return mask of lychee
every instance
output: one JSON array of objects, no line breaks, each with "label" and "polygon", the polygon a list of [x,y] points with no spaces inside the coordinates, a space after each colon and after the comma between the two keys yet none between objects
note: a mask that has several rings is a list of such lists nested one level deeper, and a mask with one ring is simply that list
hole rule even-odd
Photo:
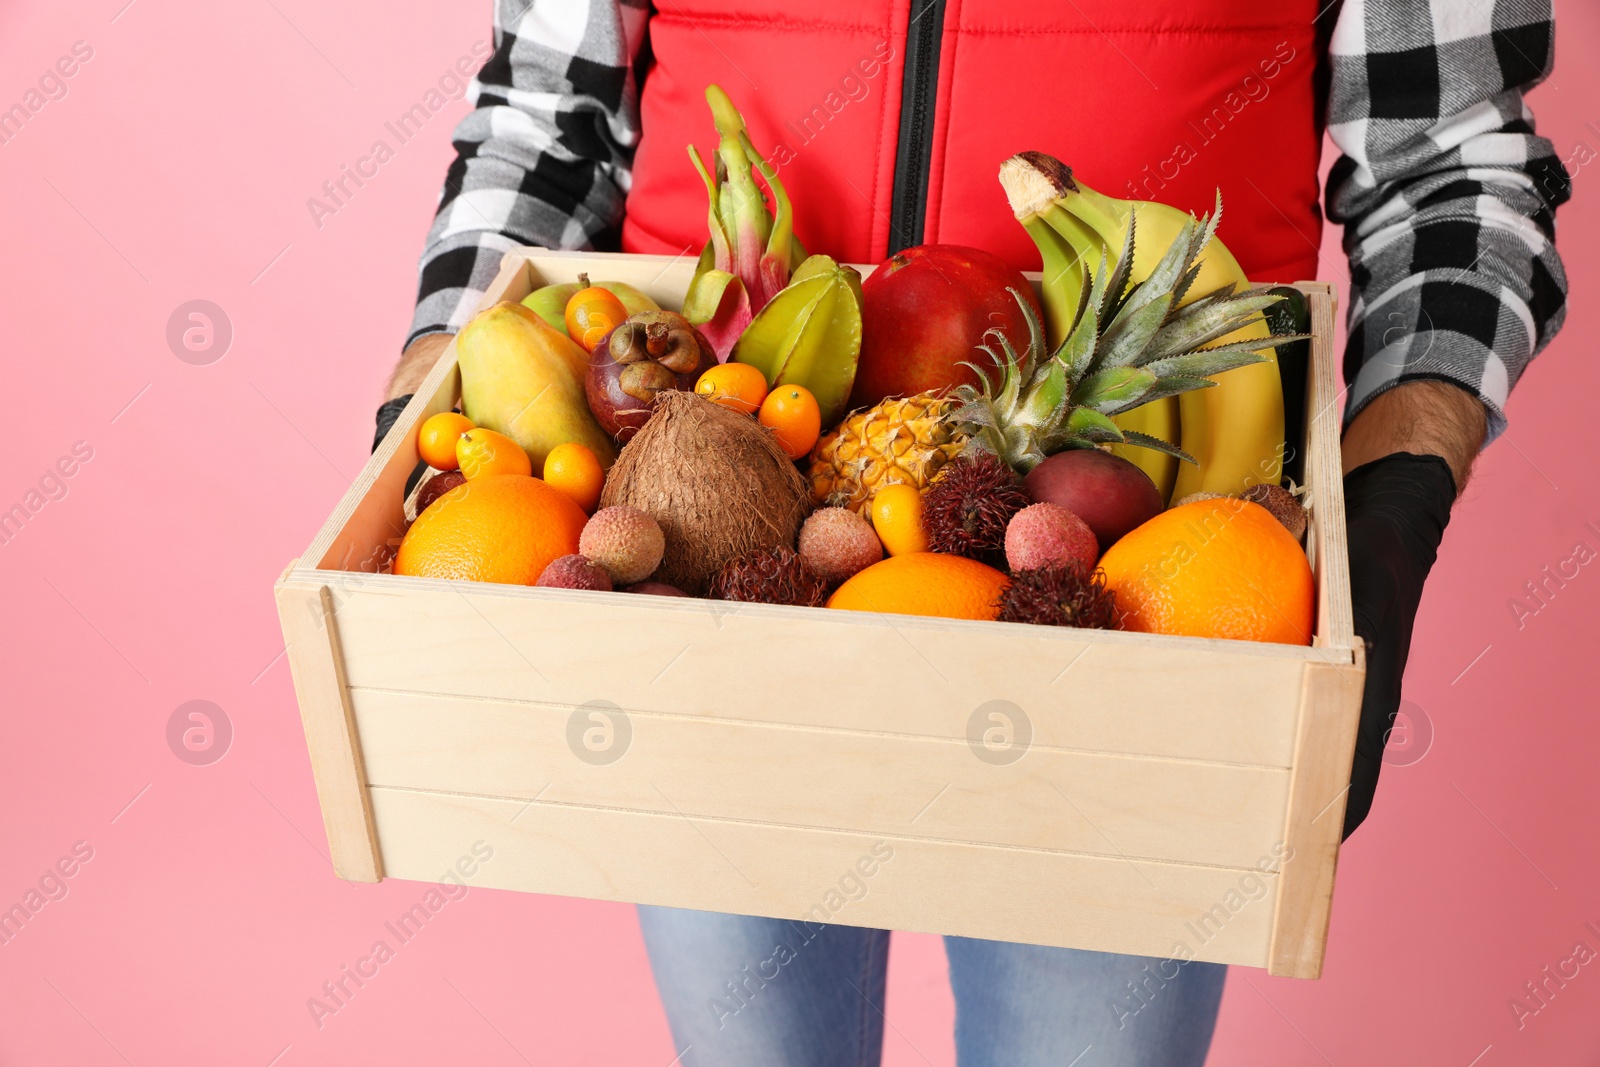
[{"label": "lychee", "polygon": [[416,514],[420,515],[429,506],[442,495],[455,487],[465,483],[466,479],[457,469],[438,473],[429,478],[420,488],[415,499]]},{"label": "lychee", "polygon": [[622,587],[620,591],[627,593],[647,594],[651,595],[673,597],[688,597],[687,593],[676,587],[665,583],[652,581],[644,581]]},{"label": "lychee", "polygon": [[604,567],[615,585],[625,585],[643,581],[661,564],[665,548],[665,539],[662,529],[653,517],[633,507],[619,505],[600,509],[590,518],[581,533],[579,547],[581,553]]},{"label": "lychee", "polygon": [[607,571],[597,563],[581,554],[572,554],[557,558],[547,565],[535,583],[539,587],[609,591],[613,590],[613,584]]},{"label": "lychee", "polygon": [[1099,555],[1098,541],[1089,526],[1073,512],[1056,504],[1041,502],[1029,505],[1014,516],[1006,527],[1004,543],[1007,563],[1013,571],[1031,570],[1052,565],[1060,566],[1076,561],[1086,573],[1093,570]]},{"label": "lychee", "polygon": [[883,558],[883,546],[871,523],[856,512],[842,507],[826,507],[818,510],[808,517],[801,529],[798,541],[798,556],[813,572],[832,584],[838,584]]},{"label": "lychee", "polygon": [[1263,483],[1252,486],[1239,495],[1242,499],[1256,503],[1264,507],[1298,540],[1304,537],[1307,526],[1307,513],[1300,501],[1289,491],[1277,485]]}]

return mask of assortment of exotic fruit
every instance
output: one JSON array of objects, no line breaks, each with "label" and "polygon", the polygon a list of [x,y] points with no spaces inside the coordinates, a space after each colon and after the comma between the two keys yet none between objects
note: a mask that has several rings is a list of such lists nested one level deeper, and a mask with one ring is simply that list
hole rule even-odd
[{"label": "assortment of exotic fruit", "polygon": [[1272,331],[1282,293],[1252,287],[1217,235],[1223,204],[1201,219],[1164,204],[1112,199],[1085,186],[1056,158],[1029,150],[1004,162],[999,177],[1014,215],[1036,244],[1044,267],[1038,290],[999,257],[971,248],[935,244],[900,251],[868,275],[799,244],[790,199],[727,95],[714,84],[705,91],[720,141],[710,165],[689,149],[708,194],[709,239],[677,310],[661,307],[631,285],[582,277],[482,311],[457,335],[461,407],[423,420],[415,445],[431,471],[410,501],[416,512],[392,559],[393,574],[618,593],[1305,644],[1313,631],[1314,581],[1303,546],[1308,518],[1301,491],[1283,477],[1285,418],[1277,350],[1306,335]]}]

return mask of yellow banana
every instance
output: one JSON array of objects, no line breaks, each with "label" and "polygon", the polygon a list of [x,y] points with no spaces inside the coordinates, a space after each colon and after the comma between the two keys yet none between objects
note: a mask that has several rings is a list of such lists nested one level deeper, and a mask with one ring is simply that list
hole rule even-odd
[{"label": "yellow banana", "polygon": [[1085,259],[1085,250],[1076,247],[1037,216],[1019,220],[1034,241],[1042,257],[1041,291],[1047,342],[1052,350],[1063,340],[1072,325],[1082,297],[1085,268],[1092,270],[1100,260],[1097,248]]},{"label": "yellow banana", "polygon": [[[1274,348],[1266,345],[1260,352],[1267,360],[1216,375],[1216,387],[1192,391],[1173,398],[1181,412],[1181,447],[1197,459],[1197,464],[1179,463],[1169,499],[1176,500],[1195,492],[1237,493],[1256,483],[1277,484],[1280,479],[1284,437],[1284,417],[1281,381]],[[1125,239],[1129,218],[1136,218],[1137,237],[1133,280],[1147,276],[1161,250],[1191,216],[1171,206],[1155,202],[1115,200],[1072,181],[1076,187],[1056,202],[1057,209],[1073,215],[1112,249]],[[1223,243],[1214,237],[1203,255],[1201,271],[1187,293],[1185,303],[1231,282],[1242,289],[1250,287],[1247,276]],[[1271,334],[1266,322],[1259,320],[1214,342],[1219,345]],[[1157,405],[1152,403],[1127,414],[1137,414]],[[1122,423],[1123,429],[1139,429]]]}]

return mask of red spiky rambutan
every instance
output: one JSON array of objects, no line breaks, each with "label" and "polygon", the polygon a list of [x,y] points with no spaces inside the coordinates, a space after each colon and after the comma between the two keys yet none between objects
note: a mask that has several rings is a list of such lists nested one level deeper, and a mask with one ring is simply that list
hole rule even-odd
[{"label": "red spiky rambutan", "polygon": [[1015,472],[993,452],[977,451],[962,454],[944,465],[923,496],[923,519],[931,551],[960,555],[1004,568],[1005,531],[1012,518],[1032,501]]},{"label": "red spiky rambutan", "polygon": [[828,583],[805,565],[794,551],[782,546],[773,548],[761,548],[744,554],[728,562],[711,580],[707,596],[712,599],[819,607],[825,605],[828,595]]},{"label": "red spiky rambutan", "polygon": [[1083,628],[1116,629],[1120,619],[1113,592],[1105,588],[1103,571],[1090,572],[1075,562],[1013,572],[1010,585],[1001,594],[999,620],[1004,621]]}]

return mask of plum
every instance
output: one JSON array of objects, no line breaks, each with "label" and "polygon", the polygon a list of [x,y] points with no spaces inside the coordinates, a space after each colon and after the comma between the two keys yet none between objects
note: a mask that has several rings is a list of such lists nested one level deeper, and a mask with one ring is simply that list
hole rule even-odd
[{"label": "plum", "polygon": [[702,372],[717,364],[715,352],[703,334],[678,313],[667,311],[647,311],[631,316],[609,334],[592,350],[584,387],[588,406],[601,426],[620,443],[626,443],[649,418],[657,393],[670,389],[691,391]]},{"label": "plum", "polygon": [[1159,490],[1147,475],[1130,461],[1097,449],[1073,449],[1050,456],[1038,465],[1024,478],[1023,486],[1033,501],[1057,504],[1074,513],[1086,523],[1094,534],[1102,552],[1128,532],[1164,511],[1164,502]]}]

